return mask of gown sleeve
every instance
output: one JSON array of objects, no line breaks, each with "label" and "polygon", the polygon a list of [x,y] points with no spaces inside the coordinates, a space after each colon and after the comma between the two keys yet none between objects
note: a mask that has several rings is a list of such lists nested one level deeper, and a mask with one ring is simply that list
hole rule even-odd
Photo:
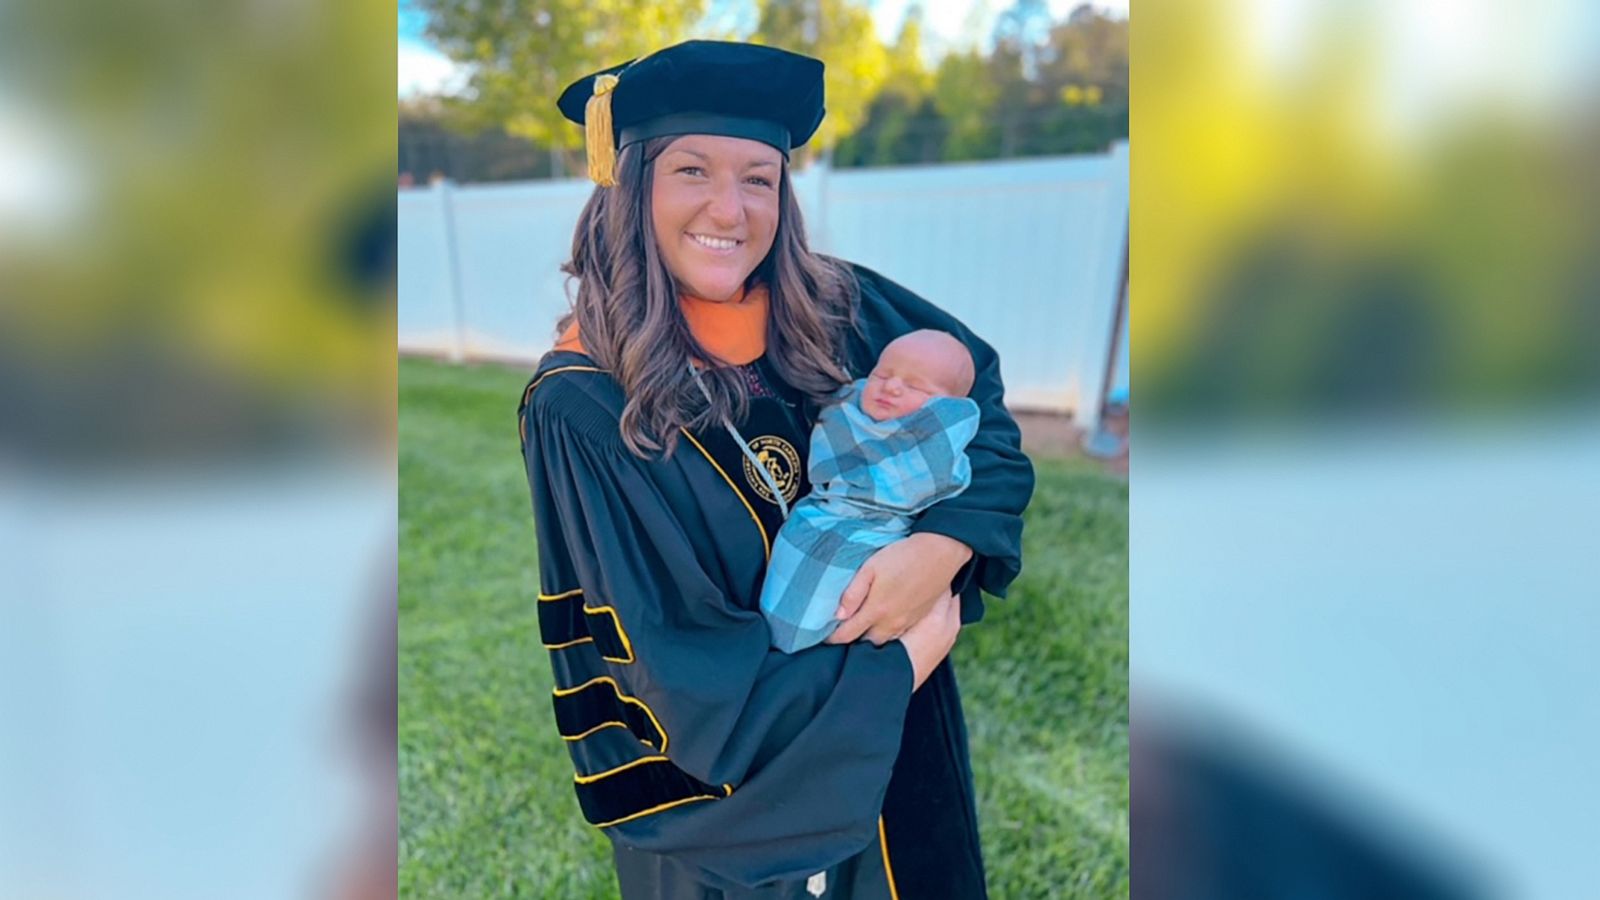
[{"label": "gown sleeve", "polygon": [[[662,486],[673,463],[638,459],[621,445],[615,418],[585,409],[558,380],[533,393],[526,414],[525,459],[534,505],[540,557],[541,597],[582,601],[576,618],[596,626],[593,641],[553,651],[557,688],[557,720],[574,758],[580,802],[588,819],[628,846],[668,855],[740,885],[755,885],[775,878],[804,877],[858,853],[871,842],[900,741],[914,674],[902,644],[821,646],[793,655],[771,650],[766,626],[755,604],[728,595],[692,529],[722,526]],[[562,725],[561,702],[583,683],[602,687],[601,701],[613,703],[638,740],[621,735],[632,759],[617,756],[617,729],[604,729],[575,740]]]},{"label": "gown sleeve", "polygon": [[1021,449],[1020,430],[1005,406],[999,358],[994,349],[953,316],[909,290],[864,267],[853,266],[861,290],[857,315],[859,329],[851,343],[851,362],[862,372],[869,370],[887,343],[910,331],[927,328],[948,332],[961,340],[973,355],[976,378],[970,396],[980,408],[979,432],[966,449],[972,468],[972,481],[967,490],[924,511],[911,531],[940,533],[972,547],[975,556],[957,577],[954,587],[963,600],[963,621],[971,621],[981,615],[982,604],[976,588],[1002,598],[1021,569],[1022,514],[1031,497],[1035,479],[1032,465]]}]

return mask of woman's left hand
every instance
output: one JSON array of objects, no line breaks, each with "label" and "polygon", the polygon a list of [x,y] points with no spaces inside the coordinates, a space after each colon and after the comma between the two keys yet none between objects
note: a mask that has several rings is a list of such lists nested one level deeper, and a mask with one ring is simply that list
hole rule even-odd
[{"label": "woman's left hand", "polygon": [[955,575],[973,554],[969,546],[946,536],[929,532],[914,533],[879,550],[864,563],[842,595],[836,618],[843,620],[826,642],[836,644],[850,643],[864,636],[877,646],[896,638],[924,617],[941,597],[949,592]]}]

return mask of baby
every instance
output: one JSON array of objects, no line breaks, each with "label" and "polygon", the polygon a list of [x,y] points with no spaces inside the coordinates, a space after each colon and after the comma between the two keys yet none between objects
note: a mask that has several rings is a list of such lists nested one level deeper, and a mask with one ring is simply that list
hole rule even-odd
[{"label": "baby", "polygon": [[790,653],[820,643],[834,631],[840,598],[859,568],[875,551],[907,535],[916,514],[937,502],[961,493],[971,481],[970,463],[963,451],[978,429],[979,409],[967,396],[975,377],[972,357],[961,342],[945,332],[922,330],[898,338],[885,347],[869,377],[840,390],[837,403],[822,410],[812,434],[808,470],[814,490],[798,502],[774,541],[761,599],[774,647]]}]

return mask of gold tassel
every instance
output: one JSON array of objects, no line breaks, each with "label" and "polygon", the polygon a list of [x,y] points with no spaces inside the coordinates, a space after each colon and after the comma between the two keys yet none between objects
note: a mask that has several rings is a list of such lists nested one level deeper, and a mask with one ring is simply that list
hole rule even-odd
[{"label": "gold tassel", "polygon": [[616,75],[604,74],[595,79],[593,96],[587,101],[585,115],[586,147],[589,177],[597,184],[603,187],[615,186],[615,154],[611,109],[612,93],[619,80]]}]

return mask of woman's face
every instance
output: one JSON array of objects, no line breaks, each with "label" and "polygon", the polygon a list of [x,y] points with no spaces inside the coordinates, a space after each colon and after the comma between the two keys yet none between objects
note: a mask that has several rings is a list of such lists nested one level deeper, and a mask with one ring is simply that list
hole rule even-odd
[{"label": "woman's face", "polygon": [[655,160],[652,187],[652,224],[661,255],[682,291],[707,300],[724,301],[735,295],[772,248],[779,218],[779,187],[783,155],[775,148],[762,142],[722,136],[688,135],[676,139]]}]

